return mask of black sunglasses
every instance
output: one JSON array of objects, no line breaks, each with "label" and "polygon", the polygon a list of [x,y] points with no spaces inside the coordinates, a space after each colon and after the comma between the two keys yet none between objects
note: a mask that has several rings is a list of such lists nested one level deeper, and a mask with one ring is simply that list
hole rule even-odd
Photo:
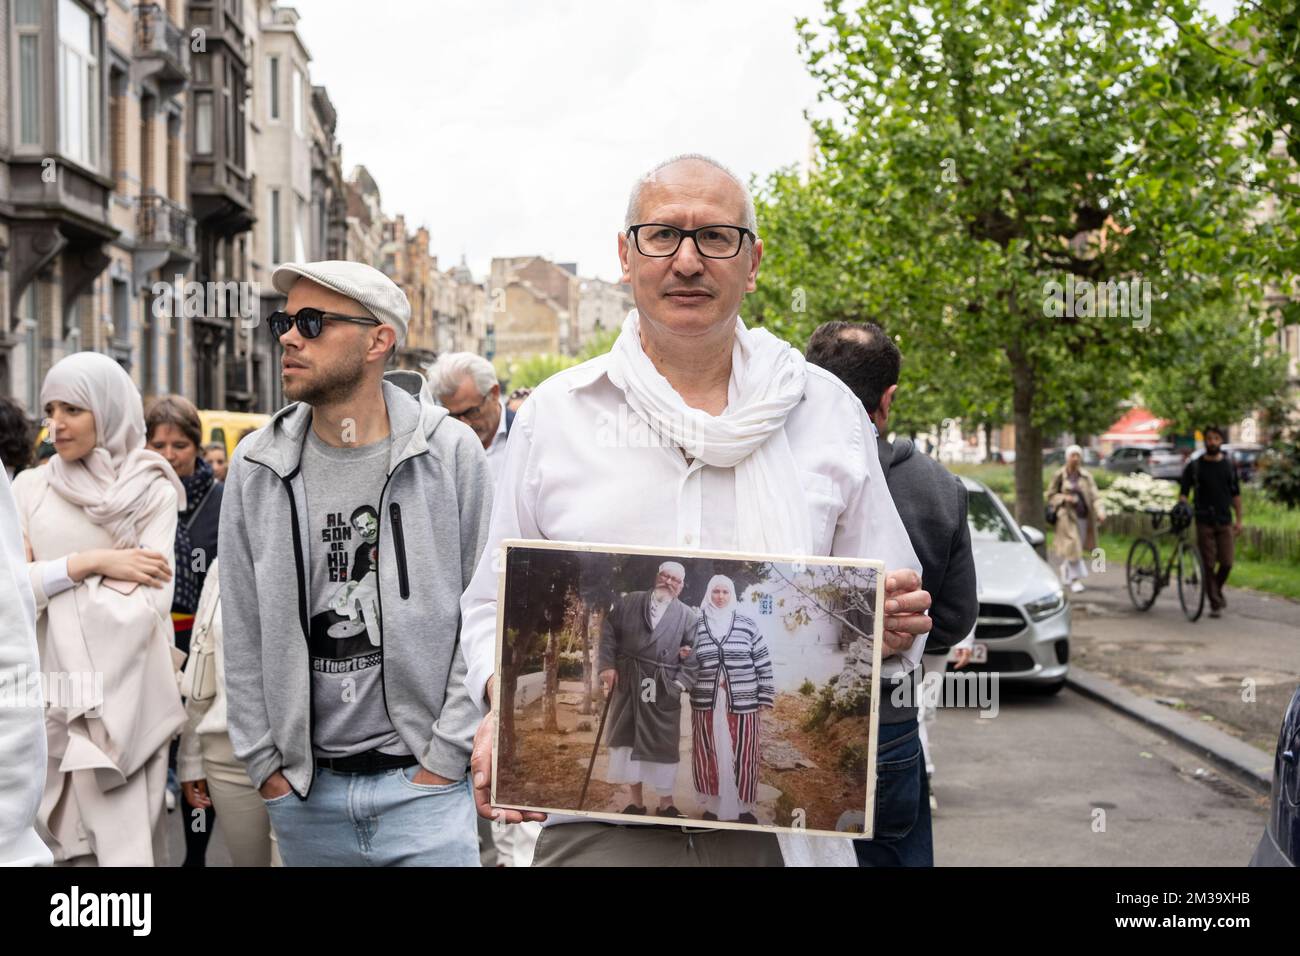
[{"label": "black sunglasses", "polygon": [[299,310],[294,316],[284,311],[275,311],[268,318],[267,322],[273,336],[279,340],[294,324],[304,339],[313,339],[320,335],[326,320],[340,321],[365,325],[381,325],[380,321],[371,317],[357,317],[327,312],[316,308],[306,307]]}]

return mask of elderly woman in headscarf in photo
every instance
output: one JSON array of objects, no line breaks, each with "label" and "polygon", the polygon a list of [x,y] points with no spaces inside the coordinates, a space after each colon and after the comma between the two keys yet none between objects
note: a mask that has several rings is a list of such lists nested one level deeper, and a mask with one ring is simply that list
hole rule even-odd
[{"label": "elderly woman in headscarf in photo", "polygon": [[1097,531],[1105,517],[1095,480],[1082,466],[1083,451],[1078,445],[1071,445],[1065,452],[1066,463],[1054,476],[1049,484],[1047,495],[1048,510],[1055,513],[1055,536],[1051,550],[1059,562],[1059,572],[1063,583],[1068,585],[1073,593],[1084,591],[1082,579],[1088,575],[1084,554],[1091,553],[1096,546]]},{"label": "elderly woman in headscarf in photo", "polygon": [[693,743],[693,775],[697,801],[704,809],[703,818],[756,824],[759,748],[760,710],[773,708],[775,692],[773,669],[768,649],[755,620],[738,612],[734,581],[720,574],[710,580],[701,609],[694,646],[696,680],[691,692]]},{"label": "elderly woman in headscarf in photo", "polygon": [[173,555],[178,513],[186,504],[184,489],[165,458],[145,448],[145,425],[140,394],[124,370],[106,355],[84,351],[62,359],[47,373],[40,395],[57,454],[47,467],[22,472],[13,483],[38,616],[38,647],[46,684],[48,763],[37,826],[58,864],[151,867],[168,863],[162,822],[169,742],[186,722],[177,684],[170,613],[173,594]]}]

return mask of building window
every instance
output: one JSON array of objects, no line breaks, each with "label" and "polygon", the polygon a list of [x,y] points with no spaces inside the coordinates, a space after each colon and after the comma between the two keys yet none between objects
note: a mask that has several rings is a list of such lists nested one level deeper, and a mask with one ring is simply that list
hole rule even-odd
[{"label": "building window", "polygon": [[235,142],[234,133],[234,123],[235,119],[233,105],[234,64],[230,58],[226,56],[223,75],[222,98],[224,131],[225,139],[223,145],[228,158],[233,159],[232,151]]},{"label": "building window", "polygon": [[306,205],[302,200],[295,197],[294,236],[294,251],[295,261],[306,261],[307,257],[304,241],[303,220],[306,214]]},{"label": "building window", "polygon": [[156,348],[156,324],[154,310],[157,299],[149,293],[141,296],[142,313],[141,330],[141,360],[142,364],[141,383],[142,392],[148,397],[158,392],[156,368],[157,355]]},{"label": "building window", "polygon": [[89,13],[74,0],[59,0],[59,68],[61,111],[61,150],[68,158],[93,167],[97,161],[98,67],[95,52],[95,22]]},{"label": "building window", "polygon": [[211,92],[200,92],[195,94],[195,152],[199,154],[210,154],[212,150],[213,99]]},{"label": "building window", "polygon": [[174,112],[169,114],[167,122],[167,182],[168,196],[174,200],[179,201],[183,199],[182,176],[182,161],[180,140],[182,124],[180,114]]},{"label": "building window", "polygon": [[125,127],[126,121],[126,105],[128,93],[128,84],[126,72],[115,67],[110,69],[110,106],[109,110],[110,128],[110,173],[121,190],[121,180],[126,174],[127,131]]},{"label": "building window", "polygon": [[20,324],[25,335],[27,389],[25,398],[29,409],[37,410],[41,408],[39,397],[42,381],[40,370],[40,326],[37,309],[37,279],[33,279],[19,298],[17,312],[15,316],[16,323]]},{"label": "building window", "polygon": [[276,264],[282,262],[280,208],[280,191],[276,189],[270,189],[270,219],[272,262]]},{"label": "building window", "polygon": [[139,139],[140,159],[140,181],[142,193],[157,193],[155,151],[155,142],[157,103],[156,98],[147,94],[140,98],[140,135]]},{"label": "building window", "polygon": [[280,58],[272,55],[269,59],[269,78],[270,118],[277,121],[280,117]]},{"label": "building window", "polygon": [[301,72],[295,67],[292,72],[293,122],[295,132],[302,134],[304,129],[303,122],[303,80]]},{"label": "building window", "polygon": [[246,112],[246,88],[243,71],[237,71],[234,87],[235,95],[235,110],[236,118],[233,143],[233,160],[240,169],[246,168],[245,150]]},{"label": "building window", "polygon": [[112,302],[113,334],[114,344],[129,354],[131,346],[130,298],[128,284],[125,280],[117,279],[112,279]]},{"label": "building window", "polygon": [[18,41],[19,81],[19,143],[25,145],[39,145],[41,141],[40,112],[40,42],[41,0],[17,0],[15,10],[15,24]]}]

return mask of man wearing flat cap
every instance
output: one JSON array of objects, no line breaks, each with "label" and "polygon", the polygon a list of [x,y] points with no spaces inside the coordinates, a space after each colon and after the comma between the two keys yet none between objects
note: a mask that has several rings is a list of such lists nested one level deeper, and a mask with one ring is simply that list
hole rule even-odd
[{"label": "man wearing flat cap", "polygon": [[220,526],[222,605],[229,738],[264,800],[285,865],[478,865],[474,804],[466,773],[478,712],[465,687],[458,601],[484,545],[491,490],[483,449],[474,432],[432,402],[384,380],[384,365],[405,337],[411,310],[404,294],[386,275],[361,262],[329,261],[281,265],[271,280],[288,301],[266,321],[282,348],[282,383],[289,404],[238,446],[230,463]]}]

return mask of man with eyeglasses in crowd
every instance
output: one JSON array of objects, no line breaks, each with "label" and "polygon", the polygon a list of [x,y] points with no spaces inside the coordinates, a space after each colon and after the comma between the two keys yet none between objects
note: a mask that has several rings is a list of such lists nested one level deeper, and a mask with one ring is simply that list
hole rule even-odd
[{"label": "man with eyeglasses in crowd", "polygon": [[[264,799],[285,865],[479,865],[474,805],[466,773],[478,712],[464,685],[466,665],[460,649],[458,600],[482,551],[491,497],[485,453],[472,431],[425,395],[414,396],[384,379],[384,366],[406,335],[411,309],[402,291],[384,274],[363,263],[332,261],[279,266],[271,280],[288,302],[267,321],[283,350],[282,383],[290,404],[238,445],[229,466],[219,537],[229,736]],[[371,583],[366,601],[351,601],[349,586],[363,577]]]},{"label": "man with eyeglasses in crowd", "polygon": [[[747,328],[739,316],[743,296],[753,290],[763,250],[748,189],[736,176],[709,157],[691,154],[667,160],[636,181],[617,240],[622,269],[636,302],[610,352],[553,376],[538,386],[519,411],[496,492],[487,549],[462,600],[470,696],[486,710],[493,696],[499,563],[493,558],[502,540],[513,538],[604,542],[655,547],[878,558],[886,562],[884,677],[916,668],[930,625],[918,560],[887,489],[865,410],[846,385],[764,330]],[[848,840],[659,825],[617,825],[552,815],[538,843],[532,865],[755,865],[858,864]],[[491,806],[493,720],[487,717],[476,738],[471,770],[480,814],[507,823],[544,819],[541,814]],[[609,424],[634,418],[659,440],[647,443],[609,434]]]},{"label": "man with eyeglasses in crowd", "polygon": [[504,460],[509,427],[514,415],[506,409],[494,367],[487,359],[468,351],[443,354],[428,367],[429,391],[447,410],[450,416],[463,422],[472,428],[483,446],[494,483]]}]

